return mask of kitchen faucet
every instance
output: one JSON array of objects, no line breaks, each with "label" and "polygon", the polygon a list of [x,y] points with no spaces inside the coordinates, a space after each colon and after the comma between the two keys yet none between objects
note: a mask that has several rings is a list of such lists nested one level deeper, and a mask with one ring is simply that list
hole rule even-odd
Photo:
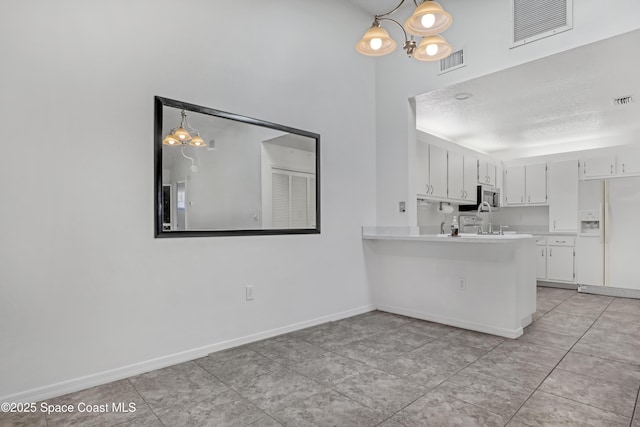
[{"label": "kitchen faucet", "polygon": [[482,211],[482,209],[485,205],[488,208],[489,214],[488,235],[493,233],[491,221],[491,206],[487,201],[483,201],[479,204],[478,209],[477,216],[479,216]]},{"label": "kitchen faucet", "polygon": [[445,221],[442,221],[440,225],[440,234],[445,234],[444,228],[445,224]]}]

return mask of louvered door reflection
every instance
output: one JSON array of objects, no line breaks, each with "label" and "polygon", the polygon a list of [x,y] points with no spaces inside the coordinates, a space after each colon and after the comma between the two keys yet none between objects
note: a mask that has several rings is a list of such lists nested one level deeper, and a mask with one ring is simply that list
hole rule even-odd
[{"label": "louvered door reflection", "polygon": [[311,174],[290,171],[278,170],[272,171],[272,226],[275,228],[301,228],[314,227],[316,222],[315,213],[315,177]]}]

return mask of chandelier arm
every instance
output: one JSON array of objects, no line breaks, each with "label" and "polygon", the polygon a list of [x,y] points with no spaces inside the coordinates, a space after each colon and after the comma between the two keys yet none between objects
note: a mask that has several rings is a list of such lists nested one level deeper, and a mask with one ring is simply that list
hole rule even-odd
[{"label": "chandelier arm", "polygon": [[406,31],[403,25],[401,24],[397,21],[391,18],[387,18],[381,17],[383,18],[378,17],[377,20],[384,20],[393,22],[399,26],[402,30],[404,34],[404,36],[405,42],[409,41],[409,39]]},{"label": "chandelier arm", "polygon": [[[414,0],[414,3],[417,8],[419,5],[418,1],[416,0]],[[420,2],[420,4],[424,2],[425,1],[427,0],[424,0]]]},{"label": "chandelier arm", "polygon": [[185,154],[184,152],[185,144],[182,144],[181,151],[182,156],[191,161],[192,167],[194,164],[194,160],[193,158],[186,155]]},{"label": "chandelier arm", "polygon": [[[390,15],[394,13],[401,7],[405,0],[401,0],[399,4],[393,9],[390,11],[386,13],[375,15],[375,18],[376,20],[386,16]],[[414,0],[415,3],[416,0]]]},{"label": "chandelier arm", "polygon": [[185,117],[185,122],[186,126],[194,132],[199,133],[199,131],[190,125],[189,120],[188,122],[188,117]]}]

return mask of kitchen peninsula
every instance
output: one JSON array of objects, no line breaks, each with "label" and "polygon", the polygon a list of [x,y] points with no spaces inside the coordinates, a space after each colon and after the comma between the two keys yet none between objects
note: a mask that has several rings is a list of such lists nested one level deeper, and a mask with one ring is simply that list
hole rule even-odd
[{"label": "kitchen peninsula", "polygon": [[407,227],[363,227],[363,236],[368,273],[372,284],[375,304],[379,310],[514,339],[523,334],[523,328],[531,323],[532,317],[536,310],[536,277],[535,264],[531,262],[535,255],[535,239],[527,234],[483,235],[462,235],[456,238],[445,235],[423,235],[411,233]]}]

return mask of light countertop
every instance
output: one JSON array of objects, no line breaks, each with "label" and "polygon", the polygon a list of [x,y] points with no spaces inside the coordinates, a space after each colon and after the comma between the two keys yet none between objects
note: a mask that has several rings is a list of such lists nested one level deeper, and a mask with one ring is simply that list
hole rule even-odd
[{"label": "light countertop", "polygon": [[513,243],[528,239],[533,239],[532,234],[526,234],[506,233],[503,235],[494,234],[490,235],[480,235],[469,233],[463,233],[456,237],[452,237],[448,234],[418,234],[415,229],[407,227],[362,227],[362,238],[366,240],[383,240],[418,241],[427,242],[469,244],[492,243]]}]

